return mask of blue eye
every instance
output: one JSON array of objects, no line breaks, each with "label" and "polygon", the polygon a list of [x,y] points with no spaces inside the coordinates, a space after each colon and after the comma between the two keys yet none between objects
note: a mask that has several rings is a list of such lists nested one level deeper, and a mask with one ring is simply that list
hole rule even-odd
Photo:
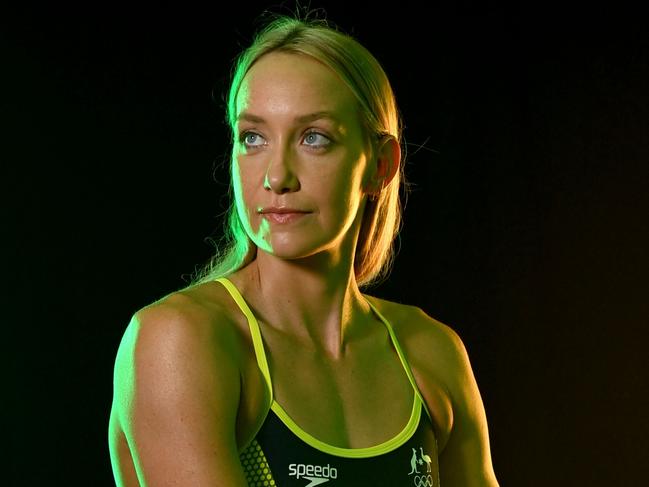
[{"label": "blue eye", "polygon": [[246,147],[251,148],[263,146],[266,143],[262,136],[256,133],[252,132],[244,132],[241,136],[241,141]]},{"label": "blue eye", "polygon": [[306,134],[303,140],[306,145],[317,148],[324,147],[328,146],[331,142],[329,138],[319,132],[311,131]]}]

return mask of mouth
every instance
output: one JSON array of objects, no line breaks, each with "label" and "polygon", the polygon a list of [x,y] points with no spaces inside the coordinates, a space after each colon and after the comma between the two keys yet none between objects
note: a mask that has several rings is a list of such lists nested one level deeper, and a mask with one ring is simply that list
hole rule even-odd
[{"label": "mouth", "polygon": [[258,210],[258,213],[264,216],[269,222],[281,224],[295,222],[312,213],[310,211],[292,208],[283,207],[279,208],[273,207],[263,208]]}]

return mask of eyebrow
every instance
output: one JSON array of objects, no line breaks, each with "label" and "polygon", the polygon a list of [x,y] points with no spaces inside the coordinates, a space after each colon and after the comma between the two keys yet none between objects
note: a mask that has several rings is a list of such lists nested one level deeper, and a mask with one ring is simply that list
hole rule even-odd
[{"label": "eyebrow", "polygon": [[[339,118],[331,111],[319,111],[295,117],[294,121],[297,123],[306,123],[321,119],[329,119],[338,122]],[[244,111],[239,114],[237,118],[237,122],[243,120],[255,123],[264,123],[265,119],[257,115]]]}]

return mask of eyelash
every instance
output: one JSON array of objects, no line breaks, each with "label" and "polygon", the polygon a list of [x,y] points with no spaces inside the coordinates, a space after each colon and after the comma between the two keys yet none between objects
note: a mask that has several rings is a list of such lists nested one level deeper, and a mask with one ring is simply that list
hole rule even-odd
[{"label": "eyelash", "polygon": [[251,131],[246,131],[241,133],[239,139],[240,143],[244,145],[246,148],[250,148],[259,147],[257,146],[251,146],[247,144],[246,143],[246,139],[248,136],[253,135],[258,137],[263,138],[261,135]]},{"label": "eyelash", "polygon": [[304,135],[303,140],[304,140],[308,137],[313,135],[322,137],[326,142],[323,144],[316,145],[311,147],[324,148],[330,145],[332,141],[331,140],[328,136],[318,131],[314,130],[308,130]]},{"label": "eyelash", "polygon": [[[310,129],[305,132],[302,138],[302,142],[308,137],[314,135],[319,136],[327,140],[322,144],[315,145],[305,144],[308,146],[315,149],[324,149],[328,147],[332,142],[330,137],[314,129]],[[253,131],[245,131],[240,134],[239,138],[239,142],[249,149],[253,149],[257,147],[262,147],[257,145],[250,145],[246,144],[246,138],[251,135],[259,137],[263,139],[263,136]]]}]

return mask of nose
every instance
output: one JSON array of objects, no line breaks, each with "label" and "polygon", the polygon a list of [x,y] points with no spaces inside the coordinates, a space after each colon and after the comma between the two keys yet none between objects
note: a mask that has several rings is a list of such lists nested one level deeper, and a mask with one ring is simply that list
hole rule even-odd
[{"label": "nose", "polygon": [[295,169],[295,159],[290,150],[278,151],[276,155],[271,155],[271,160],[268,165],[264,181],[264,188],[269,191],[273,191],[274,193],[281,194],[292,192],[299,190],[300,184]]}]

